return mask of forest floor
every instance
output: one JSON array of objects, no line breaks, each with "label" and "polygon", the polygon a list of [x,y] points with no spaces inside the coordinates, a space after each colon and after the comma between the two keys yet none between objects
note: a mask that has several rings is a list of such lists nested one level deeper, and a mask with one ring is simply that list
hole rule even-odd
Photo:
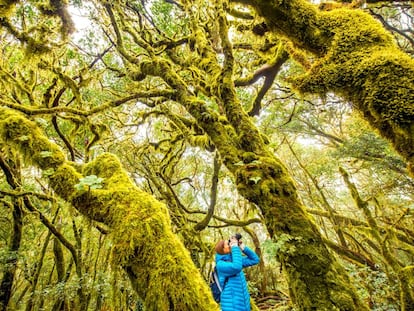
[{"label": "forest floor", "polygon": [[272,296],[259,297],[255,297],[254,300],[259,310],[264,311],[286,311],[293,310],[291,306],[290,305],[290,301],[287,297],[283,297],[276,295],[270,295]]}]

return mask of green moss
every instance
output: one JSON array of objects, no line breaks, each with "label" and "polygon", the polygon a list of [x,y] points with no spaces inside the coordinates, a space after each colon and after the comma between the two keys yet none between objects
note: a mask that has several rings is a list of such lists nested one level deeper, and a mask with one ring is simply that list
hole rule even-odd
[{"label": "green moss", "polygon": [[49,141],[38,128],[36,124],[28,120],[21,115],[13,112],[2,109],[5,113],[1,121],[2,125],[0,129],[0,133],[2,140],[12,147],[18,150],[24,156],[25,160],[40,167],[42,170],[53,169],[62,164],[65,160],[64,154],[57,145]]},{"label": "green moss", "polygon": [[322,95],[332,91],[352,102],[374,128],[378,129],[381,135],[391,141],[398,152],[411,164],[414,160],[414,127],[412,121],[414,117],[414,99],[412,95],[414,91],[414,60],[399,50],[390,34],[376,21],[369,15],[358,10],[338,9],[328,12],[319,13],[315,21],[320,29],[330,30],[332,34],[325,56],[319,59],[305,75],[297,78],[293,81],[296,88],[303,93],[317,93]]},{"label": "green moss", "polygon": [[[326,51],[323,57],[320,58],[306,75],[297,79],[296,85],[300,91],[307,92],[324,93],[333,89],[343,94],[343,88],[353,87],[355,80],[362,80],[355,73],[360,71],[360,62],[371,55],[375,51],[384,48],[394,47],[391,36],[369,15],[360,11],[345,9],[339,9],[334,11],[318,13],[315,17],[315,22],[323,33],[331,32],[331,36],[325,47]],[[365,68],[361,71],[364,72]]]},{"label": "green moss", "polygon": [[287,39],[293,41],[296,47],[304,47],[314,53],[320,55],[325,51],[323,49],[324,43],[329,35],[330,31],[326,34],[319,29],[316,23],[316,17],[318,12],[315,6],[306,1],[300,0],[281,0],[277,1],[257,0],[256,3],[257,3],[256,7],[260,15],[264,17],[268,26],[277,33],[287,37]]},{"label": "green moss", "polygon": [[333,92],[352,102],[354,106],[382,136],[390,140],[394,147],[407,161],[410,171],[414,176],[414,126],[412,121],[414,117],[414,79],[414,60],[400,50],[395,43],[390,33],[386,31],[382,25],[371,16],[363,11],[344,8],[337,9],[327,12],[320,11],[313,5],[307,1],[301,0],[290,0],[270,1],[258,0],[253,3],[270,28],[293,42],[295,47],[304,49],[316,55],[316,60],[306,74],[292,80],[295,87],[302,93],[315,93],[323,96],[329,92]]},{"label": "green moss", "polygon": [[127,190],[136,189],[133,185],[132,181],[126,172],[122,167],[122,165],[117,157],[109,153],[105,153],[100,155],[93,161],[85,165],[83,172],[84,176],[91,175],[96,175],[103,178],[107,188],[112,188],[120,190],[124,190],[125,187]]},{"label": "green moss", "polygon": [[399,273],[399,279],[401,280],[400,285],[405,288],[401,288],[400,293],[401,297],[400,302],[401,300],[401,310],[414,310],[414,267],[413,265],[403,268]]},{"label": "green moss", "polygon": [[246,152],[242,154],[243,162],[246,163],[250,163],[257,159],[257,157],[255,153],[251,152]]},{"label": "green moss", "polygon": [[65,162],[64,164],[55,169],[53,173],[49,176],[50,184],[55,191],[57,193],[64,199],[70,201],[75,194],[75,186],[79,181],[82,176],[73,166]]},{"label": "green moss", "polygon": [[134,288],[143,300],[147,310],[218,310],[218,306],[213,301],[209,289],[191,260],[190,255],[176,235],[172,233],[170,218],[166,207],[147,193],[137,188],[129,177],[116,157],[110,154],[102,154],[83,168],[85,175],[96,175],[104,179],[103,188],[84,192],[73,198],[74,204],[84,213],[97,220],[104,222],[111,227],[111,235],[114,245],[112,256],[113,263],[122,266],[127,272]]},{"label": "green moss", "polygon": [[[308,17],[308,21],[301,23],[307,26],[305,30],[310,37],[321,37],[312,41],[319,42],[320,48],[323,52],[320,57],[306,74],[293,80],[294,85],[301,93],[315,93],[323,95],[329,92],[334,92],[352,102],[373,127],[379,130],[380,134],[391,141],[397,151],[410,163],[414,162],[414,107],[414,61],[397,47],[392,37],[381,25],[368,14],[359,10],[339,9],[327,12],[318,12]],[[302,9],[309,6],[302,1],[298,1],[295,7],[291,6],[289,11],[283,11],[288,15],[301,16]],[[314,47],[313,43],[305,42],[304,47],[311,51]],[[318,28],[318,33],[312,30],[311,24]]]},{"label": "green moss", "polygon": [[7,0],[3,0],[1,1],[0,2],[0,15],[2,18],[10,16],[15,4],[19,2],[20,1]]},{"label": "green moss", "polygon": [[63,154],[56,145],[48,141],[37,128],[35,124],[12,110],[0,108],[0,141],[2,146],[6,145],[13,150],[23,152],[27,161],[49,171],[50,184],[59,195],[70,202],[81,212],[92,219],[106,223],[111,229],[110,235],[114,244],[112,260],[115,265],[123,267],[130,277],[132,285],[143,301],[147,310],[192,310],[196,311],[219,310],[211,295],[209,288],[192,261],[190,255],[178,237],[173,234],[167,208],[149,194],[138,189],[128,175],[117,158],[110,154],[103,154],[85,166],[83,173],[87,175],[96,175],[104,179],[103,189],[76,190],[75,186],[82,176],[73,165],[65,161]]},{"label": "green moss", "polygon": [[172,233],[164,208],[159,202],[155,205],[145,197],[139,196],[135,198],[140,205],[136,212],[130,212],[123,217],[122,225],[114,238],[115,247],[113,254],[113,260],[126,267],[133,281],[133,286],[144,300],[146,307],[150,310],[169,310],[173,307],[177,310],[218,310],[217,306],[211,302],[208,290],[191,260],[188,252],[177,238]]},{"label": "green moss", "polygon": [[325,246],[319,233],[318,229],[313,220],[305,211],[303,206],[298,197],[296,187],[283,165],[274,156],[258,156],[246,151],[243,156],[247,163],[239,164],[235,173],[238,191],[261,209],[266,225],[278,248],[277,253],[278,261],[281,262],[288,278],[291,298],[300,310],[368,310],[359,302],[355,289],[350,284],[348,276]]},{"label": "green moss", "polygon": [[[297,239],[292,238],[282,250],[287,258],[283,259],[284,266],[282,267],[286,270],[289,280],[291,297],[293,301],[300,302],[299,310],[368,310],[363,306],[359,306],[358,297],[350,284],[350,281],[346,273],[343,269],[324,248],[320,246],[319,241],[301,238]],[[300,252],[298,245],[301,245]]]}]

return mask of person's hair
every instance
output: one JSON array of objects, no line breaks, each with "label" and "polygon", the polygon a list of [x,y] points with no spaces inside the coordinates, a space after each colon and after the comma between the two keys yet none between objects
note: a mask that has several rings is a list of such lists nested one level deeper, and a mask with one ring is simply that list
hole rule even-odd
[{"label": "person's hair", "polygon": [[225,241],[223,240],[219,240],[221,241],[218,241],[215,247],[215,251],[219,254],[221,255],[225,255],[224,249],[225,243]]}]

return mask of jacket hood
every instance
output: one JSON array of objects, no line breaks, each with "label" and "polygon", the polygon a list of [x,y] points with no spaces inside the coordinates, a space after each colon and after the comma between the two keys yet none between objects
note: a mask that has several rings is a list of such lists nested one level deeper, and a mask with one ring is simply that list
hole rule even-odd
[{"label": "jacket hood", "polygon": [[231,253],[222,255],[217,253],[216,253],[215,257],[215,261],[217,262],[221,260],[227,261],[231,261],[232,258]]}]

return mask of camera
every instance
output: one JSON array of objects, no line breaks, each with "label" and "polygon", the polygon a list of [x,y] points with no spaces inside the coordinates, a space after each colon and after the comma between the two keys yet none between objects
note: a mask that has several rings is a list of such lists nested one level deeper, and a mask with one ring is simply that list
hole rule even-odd
[{"label": "camera", "polygon": [[[231,235],[231,238],[236,238],[239,242],[240,245],[240,240],[242,237],[243,236],[239,233],[235,233],[232,237]],[[229,238],[229,242],[230,244],[230,240]]]},{"label": "camera", "polygon": [[237,233],[232,237],[234,237],[238,240],[240,240],[242,237],[243,236],[239,233]]}]

